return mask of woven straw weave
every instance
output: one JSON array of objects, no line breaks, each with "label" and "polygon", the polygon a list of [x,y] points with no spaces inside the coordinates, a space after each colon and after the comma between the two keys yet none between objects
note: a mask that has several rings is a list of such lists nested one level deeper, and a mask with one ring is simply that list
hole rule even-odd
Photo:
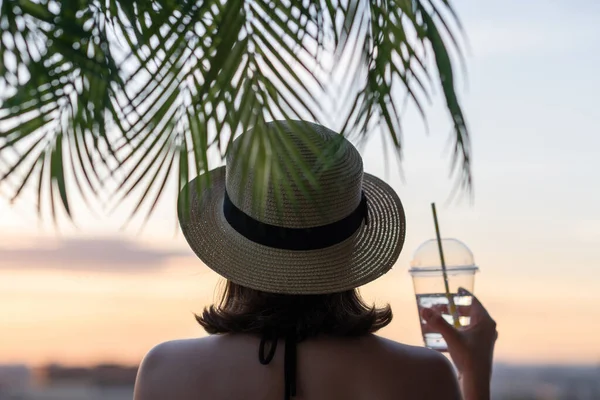
[{"label": "woven straw weave", "polygon": [[[354,288],[370,282],[387,272],[397,260],[403,245],[405,233],[405,215],[399,198],[392,188],[380,179],[363,172],[362,160],[357,150],[347,141],[331,130],[308,122],[290,122],[303,129],[291,129],[290,123],[279,121],[269,123],[258,133],[256,128],[245,133],[235,140],[227,159],[227,165],[208,172],[209,184],[198,191],[194,180],[189,183],[189,213],[180,212],[180,224],[185,237],[192,249],[205,264],[227,279],[244,286],[268,292],[294,294],[312,294],[337,292]],[[349,215],[360,203],[361,191],[365,192],[368,205],[368,224],[363,224],[354,235],[342,242],[323,249],[313,250],[285,250],[258,244],[242,236],[229,225],[223,213],[223,197],[226,189],[233,203],[245,213],[262,222],[278,226],[298,228],[318,226],[335,222]],[[319,185],[309,187],[308,197],[298,188],[293,186],[294,200],[283,194],[283,208],[278,208],[275,194],[278,189],[281,194],[281,181],[273,178],[267,180],[266,203],[258,210],[252,200],[256,182],[265,182],[256,179],[257,174],[263,172],[252,169],[250,174],[240,160],[248,155],[252,135],[287,135],[288,143],[292,143],[306,164],[312,167]],[[289,160],[289,154],[271,154],[280,161]],[[288,163],[286,167],[300,170],[298,166]]]}]

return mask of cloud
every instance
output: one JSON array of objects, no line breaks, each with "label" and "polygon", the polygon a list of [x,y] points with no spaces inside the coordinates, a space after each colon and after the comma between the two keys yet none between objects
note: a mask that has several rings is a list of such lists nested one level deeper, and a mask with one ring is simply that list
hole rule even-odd
[{"label": "cloud", "polygon": [[155,249],[130,240],[123,239],[101,238],[88,239],[69,238],[53,242],[44,242],[26,247],[14,248],[0,247],[0,268],[9,266],[13,267],[16,265],[23,268],[36,269],[92,270],[97,271],[123,272],[140,271],[164,267],[171,258],[188,257],[192,254],[186,251]]}]

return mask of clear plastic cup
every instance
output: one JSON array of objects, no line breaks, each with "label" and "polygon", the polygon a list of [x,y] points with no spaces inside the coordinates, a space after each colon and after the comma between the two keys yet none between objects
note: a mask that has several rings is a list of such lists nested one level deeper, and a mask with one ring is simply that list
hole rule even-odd
[{"label": "clear plastic cup", "polygon": [[412,276],[424,343],[428,347],[440,351],[447,351],[447,344],[439,333],[426,329],[425,321],[420,317],[421,309],[435,307],[451,325],[467,326],[470,322],[469,311],[472,301],[472,296],[466,295],[458,295],[458,288],[463,288],[473,293],[475,273],[480,269],[475,265],[473,254],[465,244],[455,239],[441,239],[446,267],[446,272],[449,294],[447,295],[443,270],[441,265],[437,239],[432,239],[425,242],[415,251],[409,272]]}]

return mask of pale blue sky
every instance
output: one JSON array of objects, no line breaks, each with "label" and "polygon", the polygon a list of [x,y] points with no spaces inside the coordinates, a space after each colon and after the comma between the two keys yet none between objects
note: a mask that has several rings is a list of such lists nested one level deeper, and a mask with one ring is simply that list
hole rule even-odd
[{"label": "pale blue sky", "polygon": [[[510,240],[514,254],[564,250],[564,257],[580,258],[598,254],[594,244],[600,243],[600,158],[594,157],[600,147],[600,112],[597,107],[600,90],[600,79],[596,73],[600,68],[600,5],[591,1],[485,2],[472,0],[456,2],[456,7],[467,32],[470,48],[467,58],[468,76],[460,80],[459,88],[472,134],[475,193],[473,202],[446,203],[455,181],[449,178],[448,136],[450,127],[439,92],[428,112],[430,130],[428,135],[416,113],[408,111],[404,123],[404,183],[395,166],[385,172],[377,138],[364,151],[365,169],[385,178],[402,194],[409,217],[408,247],[431,235],[429,202],[436,201],[441,209],[443,232],[482,241],[487,251]],[[32,200],[26,199],[10,211],[6,210],[2,224],[13,229],[54,235],[51,224],[43,222],[44,229],[39,231],[31,209]],[[142,236],[171,239],[176,230],[171,198],[163,202]],[[90,220],[81,207],[79,222],[83,234],[114,234],[127,214],[118,212],[113,218]],[[559,269],[559,265],[543,263],[549,270]],[[183,244],[181,236],[170,243]],[[77,232],[63,226],[65,234]],[[583,268],[595,269],[588,262]],[[531,265],[532,271],[542,267]]]},{"label": "pale blue sky", "polygon": [[[600,243],[600,158],[594,157],[600,147],[600,111],[596,108],[600,90],[600,4],[590,1],[533,1],[483,2],[472,0],[456,2],[456,8],[466,29],[471,50],[467,56],[467,83],[461,80],[459,87],[472,135],[475,188],[474,202],[446,203],[454,182],[449,176],[448,137],[450,126],[439,94],[434,99],[434,105],[428,109],[430,130],[428,136],[417,114],[409,111],[404,122],[404,162],[402,166],[406,180],[402,182],[394,166],[385,173],[378,140],[373,140],[363,154],[366,170],[386,178],[402,195],[409,215],[409,246],[431,235],[429,211],[429,201],[437,201],[441,210],[444,233],[485,240],[485,249],[519,238],[511,252],[563,251],[576,259],[597,254],[594,244]],[[14,230],[53,234],[52,224],[43,223],[44,229],[39,231],[31,211],[32,199],[26,199],[10,211],[5,210],[2,224]],[[142,236],[172,238],[175,231],[174,214],[171,201],[164,201]],[[81,207],[79,224],[83,234],[113,234],[123,221],[125,212],[109,219],[89,220]],[[183,245],[181,236],[173,242]],[[65,234],[76,231],[63,227]],[[550,270],[559,267],[544,263]],[[587,262],[584,268],[594,268]]]}]

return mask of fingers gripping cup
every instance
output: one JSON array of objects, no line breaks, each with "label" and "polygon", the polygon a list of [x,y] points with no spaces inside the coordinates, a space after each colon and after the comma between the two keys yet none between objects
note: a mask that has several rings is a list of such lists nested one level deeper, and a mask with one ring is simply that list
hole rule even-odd
[{"label": "fingers gripping cup", "polygon": [[[409,272],[412,276],[418,309],[420,315],[423,308],[432,308],[441,313],[448,323],[455,326],[466,326],[470,324],[469,310],[473,298],[469,295],[459,294],[459,287],[473,293],[475,273],[480,269],[475,265],[473,254],[465,244],[455,239],[441,239],[441,243],[445,260],[445,271],[441,266],[438,239],[432,239],[425,242],[415,251]],[[421,318],[421,328],[424,342],[427,347],[441,351],[447,350],[447,345],[439,332],[432,331]]]}]

